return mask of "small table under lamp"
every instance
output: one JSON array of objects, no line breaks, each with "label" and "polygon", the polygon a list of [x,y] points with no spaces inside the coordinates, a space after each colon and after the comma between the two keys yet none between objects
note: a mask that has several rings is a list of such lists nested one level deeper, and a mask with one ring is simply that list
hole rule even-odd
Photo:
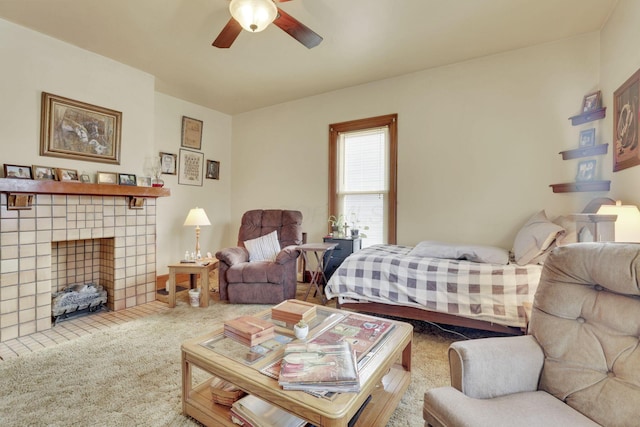
[{"label": "small table under lamp", "polygon": [[207,226],[211,224],[204,210],[204,209],[196,207],[190,210],[188,215],[183,225],[186,226],[195,226],[196,234],[196,242],[195,251],[196,257],[200,255],[199,234],[200,236],[200,226]]}]

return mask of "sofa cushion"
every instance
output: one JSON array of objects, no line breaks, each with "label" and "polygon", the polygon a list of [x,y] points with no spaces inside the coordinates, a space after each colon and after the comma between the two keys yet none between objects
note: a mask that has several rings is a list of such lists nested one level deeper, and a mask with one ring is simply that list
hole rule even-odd
[{"label": "sofa cushion", "polygon": [[490,399],[474,399],[460,393],[451,386],[427,391],[425,395],[423,410],[423,418],[433,426],[482,426],[505,427],[520,426],[535,427],[564,426],[599,426],[596,423],[568,406],[548,393],[541,391],[517,393]]},{"label": "sofa cushion", "polygon": [[244,245],[249,253],[249,262],[266,261],[274,262],[281,248],[278,239],[276,230],[272,232],[258,238],[244,241]]}]

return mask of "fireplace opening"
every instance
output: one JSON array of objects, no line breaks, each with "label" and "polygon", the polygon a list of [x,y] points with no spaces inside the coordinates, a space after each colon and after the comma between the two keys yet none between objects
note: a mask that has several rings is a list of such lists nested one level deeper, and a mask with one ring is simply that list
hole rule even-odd
[{"label": "fireplace opening", "polygon": [[53,325],[62,320],[76,315],[92,313],[107,307],[108,295],[113,293],[114,285],[114,238],[93,239],[55,242],[52,243],[51,271],[52,275],[52,313]]}]

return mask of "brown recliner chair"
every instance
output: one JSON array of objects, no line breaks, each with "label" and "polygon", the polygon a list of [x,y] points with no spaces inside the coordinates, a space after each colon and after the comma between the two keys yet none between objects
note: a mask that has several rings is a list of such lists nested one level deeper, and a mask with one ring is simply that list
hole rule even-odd
[{"label": "brown recliner chair", "polygon": [[535,296],[528,334],[520,337],[492,338],[456,342],[450,346],[449,355],[452,386],[432,389],[425,393],[423,411],[425,425],[432,426],[637,426],[640,400],[640,245],[613,243],[578,243],[557,248],[547,257]]},{"label": "brown recliner chair", "polygon": [[[297,265],[296,260],[301,253],[295,246],[302,244],[302,212],[290,210],[250,210],[243,215],[238,236],[238,246],[221,250],[216,253],[216,257],[219,261],[219,285],[220,299],[235,303],[275,304],[285,300],[295,298],[297,282]],[[269,234],[276,230],[281,250],[274,261],[261,261],[249,262],[249,253],[243,242]]]}]

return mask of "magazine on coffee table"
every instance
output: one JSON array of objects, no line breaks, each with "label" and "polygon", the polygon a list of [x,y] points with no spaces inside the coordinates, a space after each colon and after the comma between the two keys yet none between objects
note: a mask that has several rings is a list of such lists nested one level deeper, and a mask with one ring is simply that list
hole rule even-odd
[{"label": "magazine on coffee table", "polygon": [[285,390],[351,392],[358,392],[360,388],[360,382],[354,352],[349,342],[343,341],[334,344],[300,343],[291,343],[286,346],[280,368],[278,382]]},{"label": "magazine on coffee table", "polygon": [[386,339],[387,335],[393,328],[393,323],[387,320],[357,313],[352,313],[329,327],[308,342],[316,344],[335,344],[341,342],[349,342],[356,354],[356,358],[358,362],[358,367],[361,369],[376,350],[379,345]]}]

